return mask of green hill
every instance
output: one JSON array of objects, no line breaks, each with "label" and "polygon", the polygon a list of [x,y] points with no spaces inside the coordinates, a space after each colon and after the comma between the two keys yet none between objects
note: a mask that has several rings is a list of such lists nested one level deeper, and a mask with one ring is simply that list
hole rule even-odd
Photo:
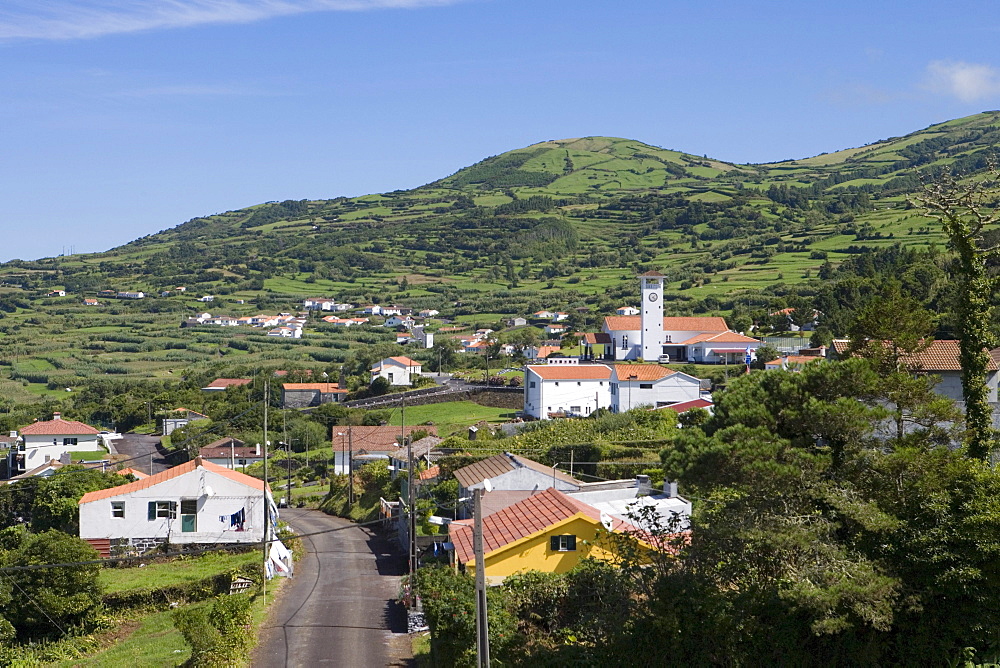
[{"label": "green hill", "polygon": [[[90,374],[165,377],[177,367],[203,366],[241,357],[259,361],[278,344],[254,340],[232,346],[235,337],[255,338],[233,329],[179,333],[179,319],[202,310],[237,315],[261,311],[296,310],[304,296],[330,296],[357,304],[390,301],[440,310],[444,316],[481,324],[543,308],[586,309],[581,326],[596,325],[597,317],[634,298],[634,275],[653,268],[668,275],[668,311],[705,313],[769,307],[791,293],[815,294],[818,274],[860,255],[894,247],[925,249],[943,243],[935,226],[905,204],[920,182],[946,169],[967,176],[984,170],[1000,141],[1000,111],[958,119],[858,148],[774,164],[739,165],[609,136],[546,141],[494,156],[417,189],[330,200],[271,202],[193,220],[101,253],[0,264],[0,358],[16,378],[69,380]],[[338,363],[360,342],[331,336],[282,343],[277,359]],[[80,303],[103,289],[145,291],[153,296],[137,302],[113,301],[97,308]],[[28,382],[36,396],[60,391]],[[45,297],[54,288],[67,289],[68,298]],[[217,296],[211,306],[195,301],[203,293]],[[182,285],[188,292],[157,295]]]}]

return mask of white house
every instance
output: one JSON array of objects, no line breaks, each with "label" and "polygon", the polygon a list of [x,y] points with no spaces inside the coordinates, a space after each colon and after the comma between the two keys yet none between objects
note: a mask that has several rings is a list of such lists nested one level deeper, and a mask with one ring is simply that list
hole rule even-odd
[{"label": "white house", "polygon": [[248,447],[243,441],[231,437],[227,437],[215,441],[199,449],[202,460],[216,465],[235,470],[245,470],[245,467],[254,464],[263,460],[260,443]]},{"label": "white house", "polygon": [[212,295],[204,295],[198,299],[198,301],[203,302],[213,302],[214,300],[214,296]]},{"label": "white house", "polygon": [[425,309],[418,312],[418,316],[422,318],[428,318],[436,316],[440,314],[440,311],[433,309]]},{"label": "white house", "polygon": [[210,420],[208,416],[199,413],[182,407],[173,410],[171,415],[162,419],[162,434],[166,436],[171,434],[175,430],[187,426],[190,422],[200,420]]},{"label": "white house", "polygon": [[613,372],[611,367],[602,364],[584,365],[546,365],[525,365],[524,396],[524,413],[539,419],[547,419],[552,413],[585,416],[600,408],[609,408],[611,404],[610,386]]},{"label": "white house", "polygon": [[465,466],[454,471],[454,475],[460,486],[459,497],[470,496],[473,490],[483,488],[485,480],[490,480],[492,489],[508,491],[541,491],[553,486],[560,491],[571,492],[579,490],[583,485],[579,480],[563,472],[522,456],[504,452]]},{"label": "white house", "polygon": [[269,508],[273,520],[278,517],[270,491],[263,481],[198,458],[136,482],[84,494],[79,503],[79,535],[106,556],[142,553],[163,544],[217,544],[261,542],[264,538],[265,508]]},{"label": "white house", "polygon": [[335,299],[325,298],[306,298],[303,303],[303,307],[307,310],[332,310],[332,306],[337,303]]},{"label": "white house", "polygon": [[701,382],[698,378],[654,364],[615,364],[610,390],[611,409],[615,412],[623,412],[639,406],[645,405],[657,408],[699,399],[701,395]]},{"label": "white house", "polygon": [[[938,382],[934,388],[935,392],[956,401],[964,401],[961,378],[962,374],[960,351],[960,342],[956,340],[933,340],[926,349],[904,359],[904,363],[916,373],[937,376]],[[997,402],[1000,383],[1000,348],[989,352],[990,358],[987,364],[986,386],[988,402]],[[835,339],[828,355],[835,358],[842,358],[846,355],[850,345],[849,340]]]},{"label": "white house", "polygon": [[632,306],[623,306],[616,309],[616,315],[621,316],[631,316],[640,314],[640,310]]},{"label": "white house", "polygon": [[762,344],[759,340],[731,331],[719,333],[705,332],[683,342],[678,346],[670,346],[664,345],[664,350],[672,351],[671,360],[676,361],[687,361],[700,363],[739,364],[744,364],[748,353],[754,359],[757,349]]},{"label": "white house", "polygon": [[415,321],[411,316],[394,315],[385,320],[384,325],[390,327],[397,327],[401,325],[409,329],[415,325]]},{"label": "white house", "polygon": [[140,291],[120,291],[115,295],[120,299],[141,299],[145,298],[144,292]]},{"label": "white house", "polygon": [[9,470],[11,475],[20,474],[39,466],[51,459],[59,460],[63,453],[101,450],[103,442],[97,429],[82,422],[62,419],[61,413],[54,413],[52,421],[39,421],[26,426],[19,431],[19,443],[9,452]]},{"label": "white house", "polygon": [[383,310],[381,306],[376,304],[367,306],[361,308],[360,311],[363,315],[383,315]]},{"label": "white house", "polygon": [[434,344],[434,333],[425,331],[424,325],[418,325],[413,328],[412,332],[413,338],[422,348],[427,349],[433,348]]},{"label": "white house", "polygon": [[386,378],[391,385],[402,386],[411,385],[411,376],[422,374],[421,363],[406,357],[398,356],[383,359],[371,368],[371,380],[373,381],[378,377]]}]

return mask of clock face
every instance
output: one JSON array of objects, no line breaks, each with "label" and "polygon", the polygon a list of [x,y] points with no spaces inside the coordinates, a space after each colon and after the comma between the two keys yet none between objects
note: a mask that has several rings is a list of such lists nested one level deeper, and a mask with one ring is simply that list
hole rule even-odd
[{"label": "clock face", "polygon": [[651,302],[655,302],[658,298],[658,294],[656,293],[650,293],[648,296],[648,300]]}]

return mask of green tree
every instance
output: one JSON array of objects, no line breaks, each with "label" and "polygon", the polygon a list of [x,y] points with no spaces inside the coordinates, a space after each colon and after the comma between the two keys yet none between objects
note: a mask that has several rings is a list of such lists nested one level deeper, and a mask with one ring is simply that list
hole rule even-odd
[{"label": "green tree", "polygon": [[1000,215],[996,210],[996,200],[1000,187],[1000,175],[994,166],[986,179],[970,179],[962,184],[947,172],[932,184],[927,184],[915,200],[929,216],[940,222],[957,257],[958,281],[954,307],[961,352],[963,394],[966,405],[966,421],[969,430],[968,449],[970,456],[982,459],[989,457],[995,445],[995,437],[986,381],[990,359],[988,351],[996,346],[996,338],[991,327],[994,293],[998,285],[998,276],[989,264],[1000,257],[1000,244],[987,236],[996,230]]},{"label": "green tree", "polygon": [[695,504],[691,539],[681,556],[682,567],[664,572],[650,598],[650,614],[660,619],[666,646],[690,663],[776,663],[813,665],[818,657],[834,665],[911,665],[948,662],[970,647],[986,651],[994,646],[994,629],[1000,620],[1000,574],[990,565],[1000,551],[1000,512],[994,500],[1000,489],[1000,475],[980,461],[916,436],[886,440],[877,437],[879,379],[865,359],[810,366],[798,374],[775,372],[737,378],[721,396],[706,430],[682,429],[674,445],[661,451],[667,477],[679,478],[686,494],[702,500]]},{"label": "green tree", "polygon": [[[18,630],[19,635],[39,637],[61,632],[67,627],[80,623],[99,606],[101,598],[101,589],[98,577],[100,569],[99,563],[21,571],[12,578],[4,578],[4,585],[14,594],[4,609],[4,615]],[[97,560],[100,556],[90,545],[81,539],[53,529],[37,534],[29,534],[19,548],[4,555],[4,566],[24,566],[83,562]]]}]

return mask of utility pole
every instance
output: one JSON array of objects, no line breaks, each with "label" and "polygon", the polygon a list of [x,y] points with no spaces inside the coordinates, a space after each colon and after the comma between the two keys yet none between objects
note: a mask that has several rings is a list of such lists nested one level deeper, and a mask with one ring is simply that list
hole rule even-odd
[{"label": "utility pole", "polygon": [[263,492],[263,501],[264,519],[263,524],[264,532],[262,544],[263,544],[263,560],[264,576],[262,588],[262,603],[266,608],[266,596],[267,568],[268,556],[270,545],[268,540],[270,519],[269,516],[269,507],[267,495],[268,477],[268,467],[267,463],[268,445],[268,415],[269,381],[265,380],[264,385],[264,418],[263,433],[264,437],[263,442],[263,475],[264,479]]},{"label": "utility pole", "polygon": [[416,607],[416,590],[414,585],[415,573],[417,569],[416,538],[415,533],[416,529],[413,484],[413,473],[412,440],[406,437],[405,426],[405,393],[400,396],[401,402],[401,430],[407,445],[407,484],[408,524],[409,572],[410,576],[409,580],[411,595],[411,606]]},{"label": "utility pole", "polygon": [[348,495],[349,509],[352,508],[354,499],[353,488],[353,437],[352,426],[348,426]]},{"label": "utility pole", "polygon": [[485,573],[482,516],[482,496],[484,492],[483,488],[474,489],[474,553],[476,564],[475,586],[476,590],[476,620],[477,642],[477,668],[490,668],[488,627],[487,598]]}]

